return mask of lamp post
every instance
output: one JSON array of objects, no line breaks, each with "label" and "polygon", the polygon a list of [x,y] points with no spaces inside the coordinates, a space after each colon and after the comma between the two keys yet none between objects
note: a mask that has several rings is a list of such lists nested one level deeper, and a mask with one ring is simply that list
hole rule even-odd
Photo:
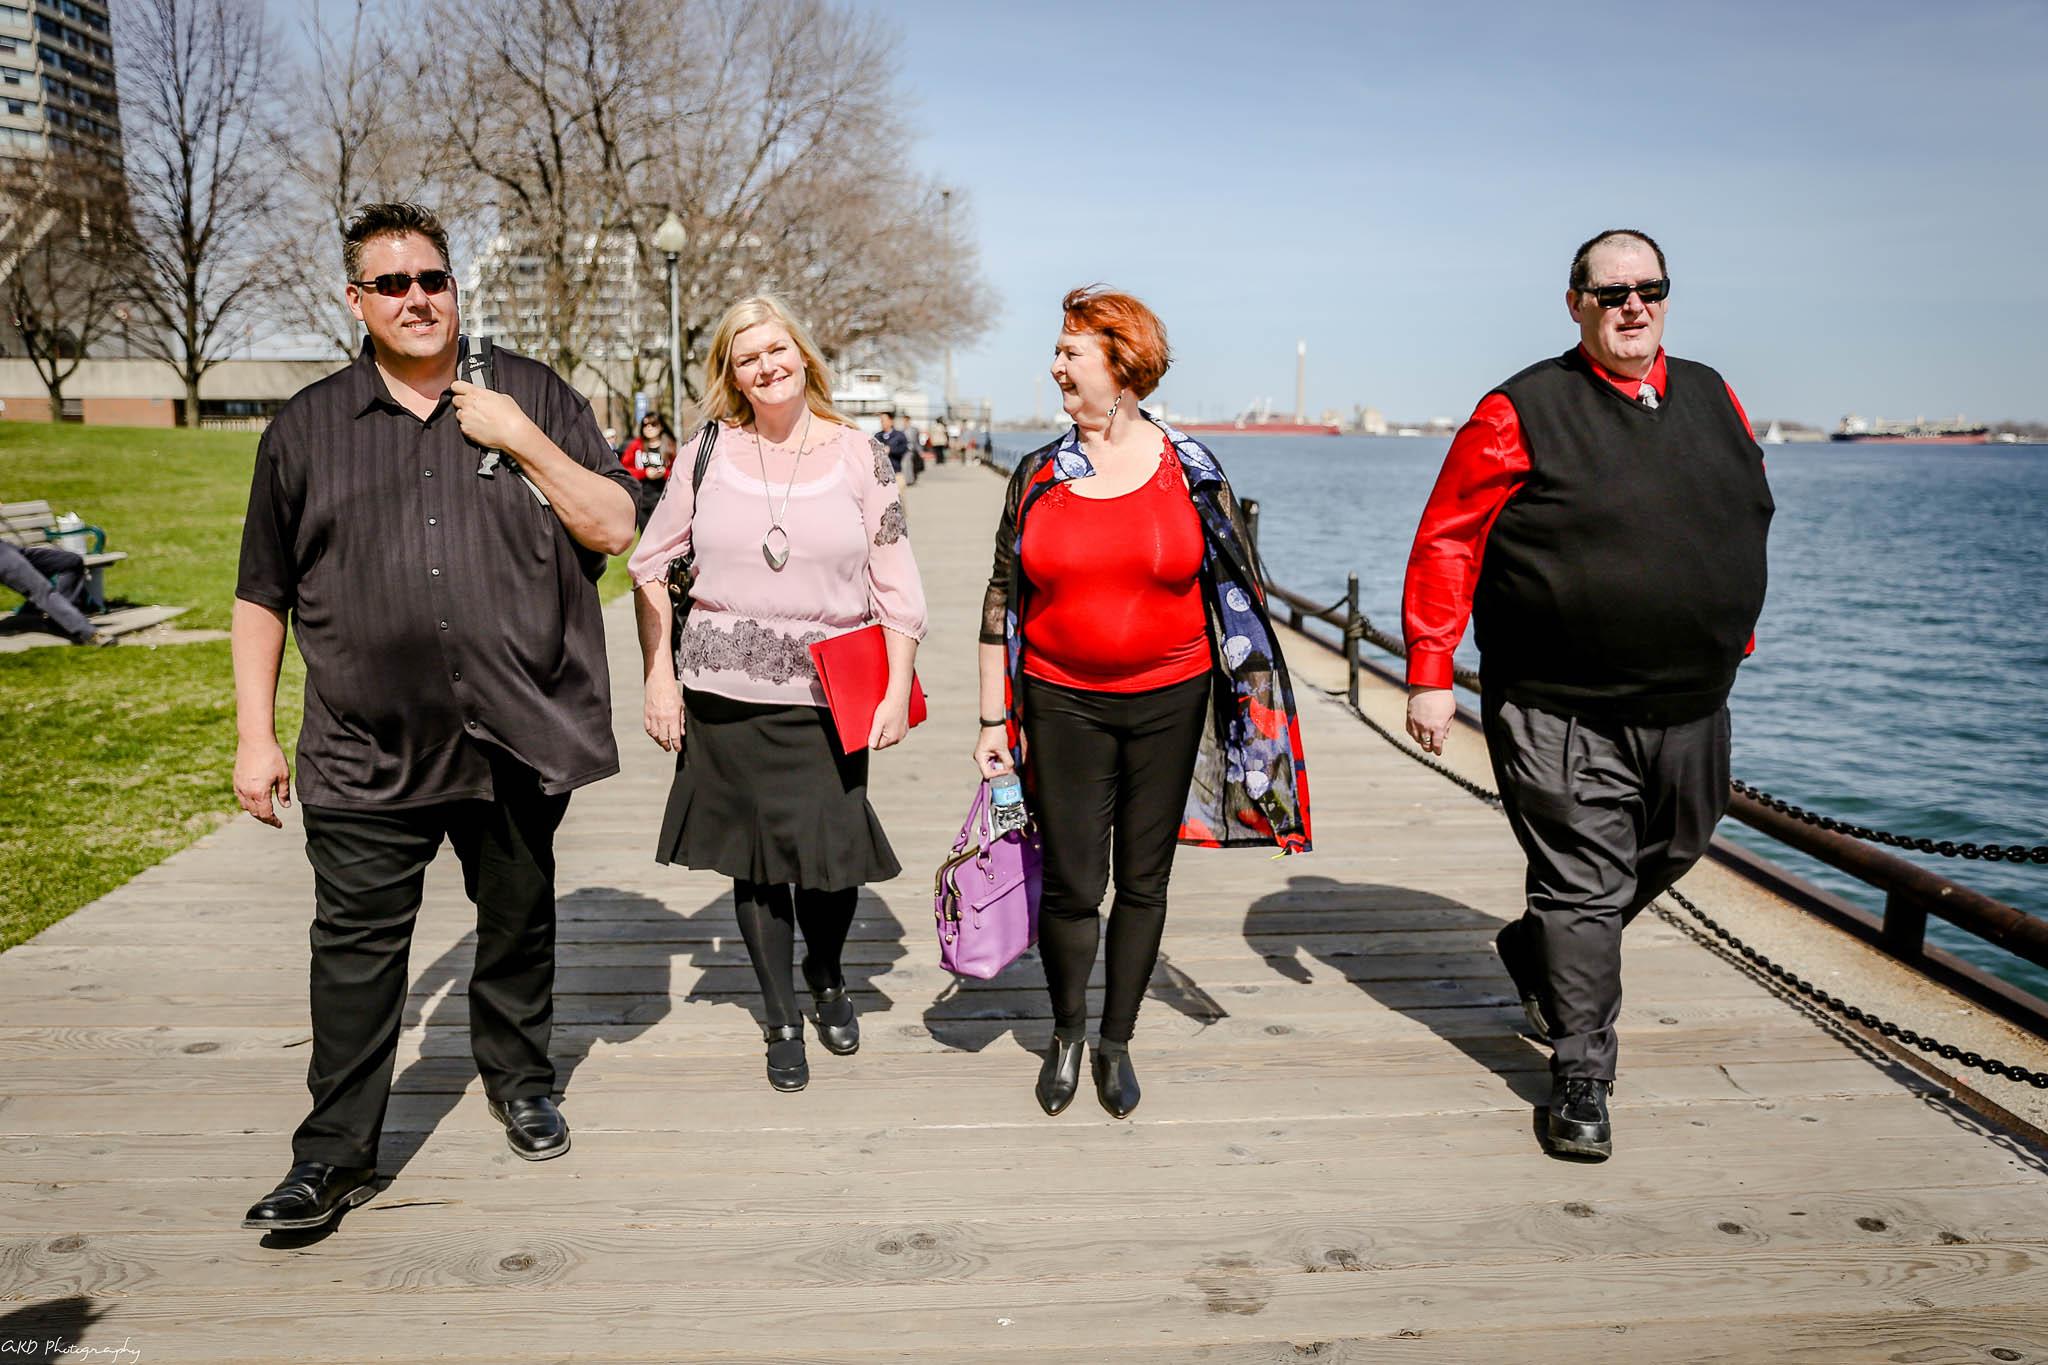
[{"label": "lamp post", "polygon": [[688,242],[686,230],[675,213],[671,210],[654,234],[653,245],[666,256],[669,297],[669,334],[672,394],[672,427],[680,443],[683,431],[682,407],[683,397],[682,357],[680,339],[680,305],[678,259]]},{"label": "lamp post", "polygon": [[[949,337],[944,348],[944,391],[945,421],[950,423],[954,402],[954,374],[952,348]],[[949,268],[949,283],[953,247],[950,224],[950,209],[951,189],[942,189],[942,204],[944,248]]]}]

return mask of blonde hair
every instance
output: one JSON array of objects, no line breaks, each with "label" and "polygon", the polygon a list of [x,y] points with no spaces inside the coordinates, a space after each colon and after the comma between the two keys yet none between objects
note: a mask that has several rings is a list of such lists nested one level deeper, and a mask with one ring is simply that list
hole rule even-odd
[{"label": "blonde hair", "polygon": [[772,295],[755,295],[736,302],[725,312],[713,334],[705,363],[705,390],[699,406],[703,418],[741,425],[754,419],[752,404],[732,380],[731,355],[738,335],[746,329],[772,321],[785,327],[805,365],[805,399],[811,413],[852,427],[853,421],[833,407],[831,373],[807,331],[782,300]]}]

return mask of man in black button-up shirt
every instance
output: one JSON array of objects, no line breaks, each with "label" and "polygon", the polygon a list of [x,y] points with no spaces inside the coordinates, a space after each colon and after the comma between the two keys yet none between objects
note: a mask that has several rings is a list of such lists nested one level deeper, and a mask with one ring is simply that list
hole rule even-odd
[{"label": "man in black button-up shirt", "polygon": [[233,776],[240,804],[259,820],[279,825],[272,800],[290,803],[291,777],[274,732],[274,698],[288,618],[307,667],[298,763],[308,854],[317,875],[312,970],[312,1112],[294,1135],[294,1171],[244,1222],[265,1229],[320,1227],[370,1191],[407,981],[406,957],[426,869],[445,836],[454,846],[479,915],[470,1003],[473,1046],[491,1106],[516,1154],[536,1160],[567,1150],[548,1054],[554,961],[553,837],[573,789],[616,773],[603,628],[594,586],[608,555],[625,551],[635,534],[632,482],[604,440],[587,403],[543,364],[498,351],[489,390],[455,379],[461,343],[457,293],[440,224],[416,205],[371,205],[350,225],[344,241],[348,301],[370,335],[354,365],[299,392],[267,429],[258,452],[241,556],[232,632],[240,739]]}]

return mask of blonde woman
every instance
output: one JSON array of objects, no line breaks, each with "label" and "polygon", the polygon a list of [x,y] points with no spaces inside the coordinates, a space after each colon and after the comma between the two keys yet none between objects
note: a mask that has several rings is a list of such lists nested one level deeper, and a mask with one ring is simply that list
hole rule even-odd
[{"label": "blonde woman", "polygon": [[[808,646],[878,621],[884,627],[890,679],[869,737],[869,749],[887,749],[905,736],[915,651],[926,624],[925,602],[887,453],[832,407],[830,375],[800,321],[775,297],[751,297],[734,304],[718,325],[707,356],[704,410],[720,426],[712,460],[694,495],[689,477],[674,477],[630,562],[645,673],[645,729],[657,744],[680,757],[655,857],[733,877],[737,918],[762,990],[768,1079],[777,1090],[800,1091],[808,1081],[803,1024],[791,980],[795,928],[801,926],[820,1042],[835,1055],[855,1052],[860,1032],[840,967],[859,887],[894,877],[901,869],[866,795],[869,752],[844,753],[831,726]],[[665,581],[669,562],[693,549],[697,573],[680,646],[680,676],[669,648],[671,611]],[[679,458],[694,460],[695,442],[685,442]]]}]

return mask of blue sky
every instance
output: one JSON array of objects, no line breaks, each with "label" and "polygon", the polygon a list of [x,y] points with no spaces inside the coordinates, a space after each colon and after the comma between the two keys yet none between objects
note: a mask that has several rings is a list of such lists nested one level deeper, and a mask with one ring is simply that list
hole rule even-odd
[{"label": "blue sky", "polygon": [[986,339],[955,357],[958,394],[993,398],[1000,416],[1029,416],[1067,287],[1099,279],[1142,295],[1167,321],[1177,358],[1163,391],[1176,410],[1223,416],[1258,395],[1291,407],[1296,338],[1308,341],[1310,409],[1369,403],[1398,418],[1462,417],[1487,386],[1574,339],[1561,297],[1570,250],[1594,229],[1641,226],[1665,244],[1674,281],[1668,348],[1722,369],[1753,414],[1832,424],[1844,413],[2048,419],[2048,150],[2048,3],[1862,3],[1655,6],[1116,3],[854,0],[893,24],[918,168],[966,191],[985,270],[1003,305]]}]

